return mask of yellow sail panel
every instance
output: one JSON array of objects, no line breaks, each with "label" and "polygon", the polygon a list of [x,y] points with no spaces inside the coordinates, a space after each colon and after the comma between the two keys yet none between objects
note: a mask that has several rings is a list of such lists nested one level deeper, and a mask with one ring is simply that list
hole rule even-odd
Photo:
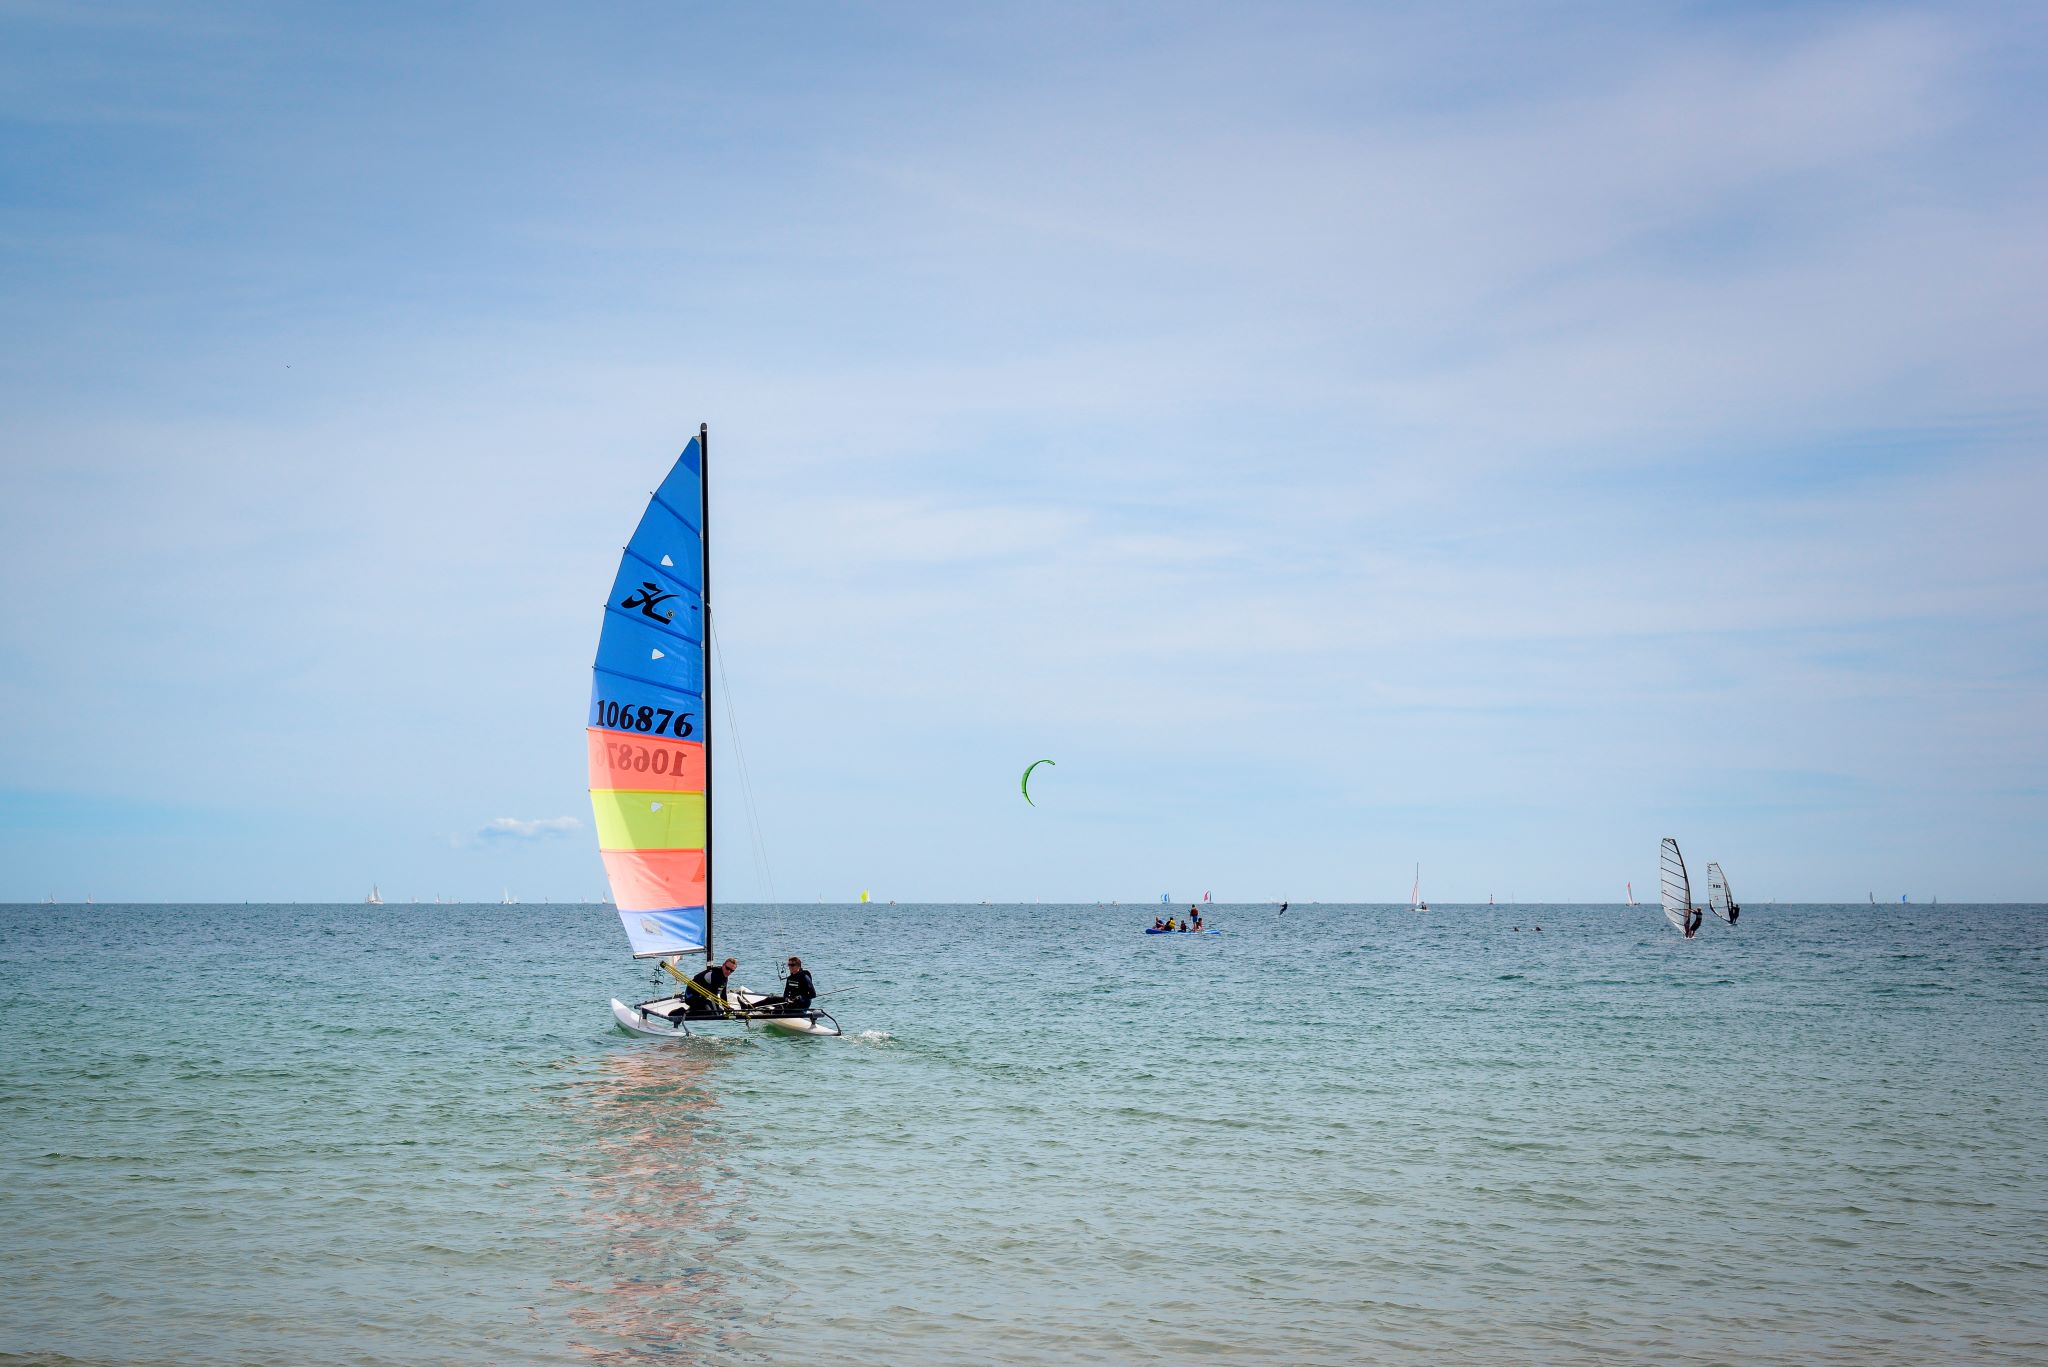
[{"label": "yellow sail panel", "polygon": [[706,811],[704,794],[646,790],[593,789],[590,794],[601,850],[701,850],[705,848]]}]

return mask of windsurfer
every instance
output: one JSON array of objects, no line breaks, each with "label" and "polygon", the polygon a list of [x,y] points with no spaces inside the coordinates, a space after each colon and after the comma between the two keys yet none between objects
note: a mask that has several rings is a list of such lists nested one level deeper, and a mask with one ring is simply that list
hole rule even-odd
[{"label": "windsurfer", "polygon": [[731,974],[738,967],[736,958],[728,958],[718,965],[709,964],[690,980],[689,999],[686,1015],[693,1018],[715,1018],[725,1016],[729,1011],[727,988]]},{"label": "windsurfer", "polygon": [[1694,906],[1689,909],[1685,922],[1683,934],[1687,938],[1693,938],[1701,926],[1703,919],[1703,913],[1699,907]]},{"label": "windsurfer", "polygon": [[792,955],[788,960],[788,973],[781,995],[764,999],[753,1004],[748,1010],[752,1013],[783,1015],[797,1015],[806,1011],[817,994],[812,976],[802,965],[800,958]]},{"label": "windsurfer", "polygon": [[1731,902],[1728,911],[1727,921],[1732,926],[1737,922],[1740,912],[1740,907]]}]

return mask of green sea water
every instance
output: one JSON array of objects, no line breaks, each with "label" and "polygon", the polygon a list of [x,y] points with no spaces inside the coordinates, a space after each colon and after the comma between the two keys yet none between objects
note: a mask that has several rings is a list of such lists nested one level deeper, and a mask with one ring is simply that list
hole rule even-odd
[{"label": "green sea water", "polygon": [[613,1029],[606,1000],[654,994],[607,910],[593,907],[14,906],[0,914],[0,1363],[322,1363],[1809,1363],[2048,1362],[2048,908],[1757,906],[1685,943],[1649,908],[1213,907],[1218,937],[1143,937],[1157,907],[726,907],[718,927],[746,985],[772,986],[780,957],[801,952],[848,1033],[837,1041],[735,1035],[674,1044],[631,1040]]}]

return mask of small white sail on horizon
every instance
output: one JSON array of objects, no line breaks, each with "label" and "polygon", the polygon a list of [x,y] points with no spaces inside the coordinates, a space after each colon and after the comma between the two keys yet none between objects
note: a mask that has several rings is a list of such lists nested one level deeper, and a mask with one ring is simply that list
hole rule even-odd
[{"label": "small white sail on horizon", "polygon": [[365,905],[384,905],[384,900],[381,895],[378,885],[373,883],[372,891],[365,900]]}]

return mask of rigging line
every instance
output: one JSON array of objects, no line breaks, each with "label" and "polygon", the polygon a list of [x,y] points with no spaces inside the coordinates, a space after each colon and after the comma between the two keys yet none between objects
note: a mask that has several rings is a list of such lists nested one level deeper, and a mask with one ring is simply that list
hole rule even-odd
[{"label": "rigging line", "polygon": [[713,660],[718,674],[720,695],[732,733],[734,757],[739,771],[742,799],[746,808],[756,857],[768,892],[769,903],[774,906],[778,902],[764,834],[760,821],[733,701],[733,695],[725,667],[722,647],[719,643],[714,623],[708,633],[711,643]]}]

